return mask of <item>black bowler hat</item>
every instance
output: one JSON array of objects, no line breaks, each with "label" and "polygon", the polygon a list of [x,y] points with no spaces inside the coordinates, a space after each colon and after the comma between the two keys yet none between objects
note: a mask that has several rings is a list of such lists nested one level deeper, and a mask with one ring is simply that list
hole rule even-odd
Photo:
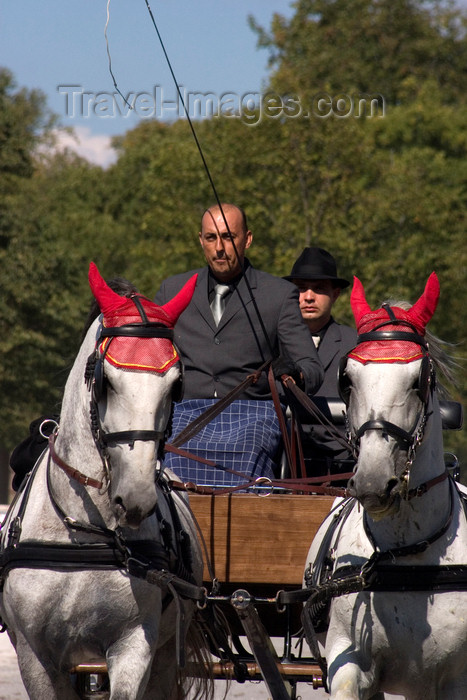
[{"label": "black bowler hat", "polygon": [[344,279],[337,277],[337,269],[336,262],[332,255],[324,249],[317,247],[306,247],[294,263],[292,270],[289,276],[285,276],[284,279],[289,280],[301,279],[306,280],[316,280],[327,279],[332,280],[335,284],[341,288],[349,287],[350,282]]}]

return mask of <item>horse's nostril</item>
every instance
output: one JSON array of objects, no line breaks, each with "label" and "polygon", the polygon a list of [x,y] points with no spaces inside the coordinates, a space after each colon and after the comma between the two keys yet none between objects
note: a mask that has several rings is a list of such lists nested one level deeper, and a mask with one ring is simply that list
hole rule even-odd
[{"label": "horse's nostril", "polygon": [[126,511],[126,509],[123,503],[123,501],[121,497],[117,496],[114,498],[115,510],[115,511],[118,515],[120,518]]},{"label": "horse's nostril", "polygon": [[388,481],[386,491],[387,496],[390,496],[393,491],[399,484],[399,480],[397,478],[393,478]]},{"label": "horse's nostril", "polygon": [[355,481],[354,477],[351,477],[348,482],[347,485],[347,493],[351,496],[355,496]]}]

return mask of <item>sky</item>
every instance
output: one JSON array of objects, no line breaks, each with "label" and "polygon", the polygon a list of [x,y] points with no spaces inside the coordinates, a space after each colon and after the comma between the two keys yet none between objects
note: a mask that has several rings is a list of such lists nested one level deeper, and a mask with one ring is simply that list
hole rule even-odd
[{"label": "sky", "polygon": [[[155,117],[164,120],[183,117],[184,113],[145,0],[3,0],[0,5],[0,65],[12,72],[18,88],[39,89],[46,95],[48,107],[57,114],[62,125],[73,128],[76,136],[61,135],[61,143],[69,146],[90,160],[104,166],[109,164],[115,156],[110,147],[110,138],[133,128],[142,120]],[[263,28],[268,29],[274,12],[290,17],[293,13],[290,0],[152,0],[149,4],[185,102],[193,118],[203,117],[208,108],[221,109],[225,99],[242,105],[242,100],[254,99],[264,84],[268,74],[266,49],[257,49],[257,38],[246,19],[250,13]],[[107,37],[112,69],[118,88],[125,97],[128,105],[117,92],[110,72],[105,33]],[[210,102],[196,97],[209,94]]]}]

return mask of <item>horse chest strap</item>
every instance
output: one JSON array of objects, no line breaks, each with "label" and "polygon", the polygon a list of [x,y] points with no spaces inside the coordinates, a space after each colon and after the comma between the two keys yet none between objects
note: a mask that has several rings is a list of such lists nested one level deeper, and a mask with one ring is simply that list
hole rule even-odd
[{"label": "horse chest strap", "polygon": [[374,572],[375,577],[369,588],[373,591],[455,591],[467,590],[467,566],[463,565],[429,566],[422,566],[389,566],[381,567]]},{"label": "horse chest strap", "polygon": [[[467,590],[467,565],[402,565],[382,565],[376,564],[371,570],[364,583],[363,590],[367,592],[397,592],[414,591],[425,592],[462,591]],[[353,579],[356,573],[355,567],[343,567],[335,571],[333,578],[341,587],[340,595],[348,593],[348,588],[343,585],[345,581]]]}]

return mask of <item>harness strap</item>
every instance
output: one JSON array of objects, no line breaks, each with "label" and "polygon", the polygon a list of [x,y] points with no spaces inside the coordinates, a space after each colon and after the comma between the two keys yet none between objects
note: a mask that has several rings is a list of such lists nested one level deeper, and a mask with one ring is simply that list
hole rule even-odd
[{"label": "harness strap", "polygon": [[[408,545],[393,548],[383,551],[379,549],[368,523],[368,517],[366,511],[363,512],[363,527],[366,534],[375,551],[375,555],[379,561],[391,560],[395,558],[414,555],[424,551],[446,533],[451,525],[454,513],[454,493],[455,488],[451,479],[449,483],[450,507],[448,515],[442,526],[431,535],[425,539]],[[444,480],[444,473],[439,477],[432,479],[432,485]]]},{"label": "harness strap", "polygon": [[246,480],[237,486],[223,488],[200,485],[193,482],[183,482],[172,479],[169,483],[170,487],[176,490],[187,491],[200,494],[213,496],[233,493],[237,491],[260,485],[266,485],[272,489],[277,488],[282,491],[287,490],[299,493],[308,493],[329,495],[343,497],[347,496],[345,487],[334,487],[328,484],[334,480],[348,479],[353,476],[353,472],[315,477],[308,477],[304,479],[282,479],[272,480],[268,478],[258,477],[248,478],[245,474],[231,470],[187,452],[173,449],[172,451],[185,457],[197,460],[230,473],[241,476]]},{"label": "harness strap", "polygon": [[369,341],[377,341],[396,340],[416,343],[426,349],[428,348],[426,339],[415,331],[411,332],[393,330],[385,331],[377,330],[384,325],[391,325],[395,323],[406,325],[411,325],[403,321],[398,321],[396,318],[394,321],[390,321],[380,325],[371,331],[358,335],[357,340],[357,345]]},{"label": "harness strap", "polygon": [[410,489],[407,496],[407,500],[410,500],[415,497],[419,497],[423,495],[431,488],[437,484],[440,483],[450,476],[447,470],[439,475],[421,484],[417,487]]},{"label": "harness strap", "polygon": [[69,476],[80,484],[93,487],[99,489],[103,487],[103,482],[99,481],[87,476],[78,470],[72,467],[59,457],[55,449],[55,440],[56,434],[52,433],[49,437],[48,441],[51,459],[58,466]]},{"label": "harness strap", "polygon": [[[297,478],[296,463],[295,456],[292,451],[292,442],[289,436],[285,419],[282,409],[276,385],[271,366],[270,365],[268,373],[268,380],[270,389],[279,423],[283,441],[284,447],[291,473],[293,478]],[[293,433],[294,426],[292,426],[292,435]]]},{"label": "harness strap", "polygon": [[347,440],[343,438],[341,434],[336,430],[333,424],[306,393],[302,390],[292,381],[288,381],[286,385],[293,395],[296,400],[305,408],[307,412],[311,415],[326,429],[328,433],[348,451],[351,452],[351,448]]},{"label": "harness strap", "polygon": [[395,424],[382,419],[368,420],[360,426],[355,435],[355,440],[358,441],[366,431],[373,430],[381,430],[383,434],[391,435],[400,439],[404,442],[410,445],[413,439],[413,435],[410,433],[404,430]]},{"label": "harness strap", "polygon": [[11,568],[48,568],[72,570],[121,568],[125,566],[124,556],[118,547],[109,543],[63,544],[48,544],[32,543],[20,543],[15,547],[7,547],[0,556],[0,565],[3,579]]},{"label": "harness strap", "polygon": [[206,603],[207,597],[207,592],[205,588],[184,580],[167,571],[154,569],[149,569],[145,576],[145,580],[152,584],[160,586],[168,586],[170,583],[177,591],[183,597],[193,600],[202,604]]},{"label": "harness strap", "polygon": [[[467,565],[444,565],[440,566],[420,565],[405,565],[401,566],[384,564],[375,566],[365,582],[364,590],[372,592],[421,591],[467,591]],[[345,579],[345,569],[343,568],[335,571],[336,581]],[[348,572],[351,576],[355,576],[355,568]]]},{"label": "harness strap", "polygon": [[129,431],[124,431],[109,433],[101,433],[102,442],[106,445],[118,443],[125,443],[132,445],[136,440],[145,441],[157,441],[165,439],[165,432],[152,430],[127,430]]}]

